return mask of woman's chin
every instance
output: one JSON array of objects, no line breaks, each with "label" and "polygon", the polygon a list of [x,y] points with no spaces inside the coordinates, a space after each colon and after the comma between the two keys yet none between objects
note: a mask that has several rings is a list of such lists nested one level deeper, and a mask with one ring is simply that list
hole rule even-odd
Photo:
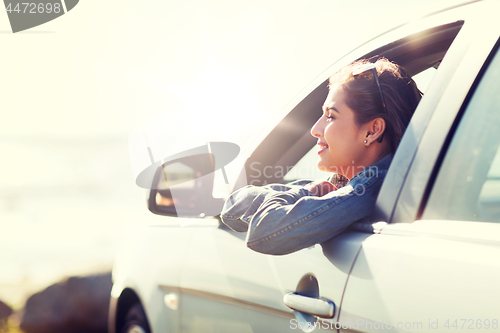
[{"label": "woman's chin", "polygon": [[325,163],[321,160],[320,159],[317,163],[317,168],[321,171],[327,172],[331,172],[329,167],[328,167],[326,163]]}]

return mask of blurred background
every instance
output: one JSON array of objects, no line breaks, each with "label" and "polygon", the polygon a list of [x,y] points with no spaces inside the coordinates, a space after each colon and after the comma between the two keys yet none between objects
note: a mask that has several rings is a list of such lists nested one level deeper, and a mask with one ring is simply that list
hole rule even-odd
[{"label": "blurred background", "polygon": [[[0,10],[0,36],[2,48],[0,84],[0,299],[14,307],[22,307],[28,296],[67,276],[111,271],[115,254],[131,240],[126,235],[136,226],[162,221],[147,210],[143,190],[135,185],[128,150],[128,136],[141,124],[157,117],[165,119],[165,129],[178,128],[180,137],[190,137],[194,124],[210,124],[211,119],[227,119],[228,132],[233,121],[246,121],[255,128],[278,111],[337,58],[358,44],[439,5],[433,0],[340,1],[336,0],[295,1],[289,0],[263,1],[190,0],[180,1],[81,0],[72,11],[55,20],[23,32],[12,34],[6,12]],[[184,121],[175,120],[180,111],[186,116]]]}]

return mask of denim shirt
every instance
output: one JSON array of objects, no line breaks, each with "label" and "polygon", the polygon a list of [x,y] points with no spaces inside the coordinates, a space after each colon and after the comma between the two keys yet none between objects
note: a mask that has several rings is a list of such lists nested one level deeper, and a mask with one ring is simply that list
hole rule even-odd
[{"label": "denim shirt", "polygon": [[310,180],[297,181],[286,185],[276,184],[264,186],[246,186],[233,193],[225,203],[221,216],[222,221],[233,230],[241,232],[248,231],[246,238],[246,244],[249,248],[261,253],[279,255],[291,253],[325,241],[339,234],[351,224],[369,218],[373,210],[379,191],[392,159],[390,154],[377,162],[365,168],[350,180],[346,186],[320,197],[315,196],[308,190],[304,189],[304,185],[309,184]]}]

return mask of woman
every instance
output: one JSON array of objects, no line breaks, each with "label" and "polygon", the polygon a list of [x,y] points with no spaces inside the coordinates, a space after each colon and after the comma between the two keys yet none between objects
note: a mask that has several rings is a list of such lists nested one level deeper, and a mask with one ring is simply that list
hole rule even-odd
[{"label": "woman", "polygon": [[256,251],[269,254],[287,254],[325,241],[340,233],[353,223],[369,219],[375,204],[377,196],[395,151],[422,95],[415,83],[399,66],[383,58],[373,64],[366,60],[360,60],[344,68],[332,76],[329,81],[329,93],[323,106],[323,113],[311,130],[311,134],[318,139],[318,168],[334,173],[328,181],[298,181],[288,185],[248,186],[237,191],[226,201],[221,217],[223,222],[235,231],[248,231],[246,242],[248,247]]}]

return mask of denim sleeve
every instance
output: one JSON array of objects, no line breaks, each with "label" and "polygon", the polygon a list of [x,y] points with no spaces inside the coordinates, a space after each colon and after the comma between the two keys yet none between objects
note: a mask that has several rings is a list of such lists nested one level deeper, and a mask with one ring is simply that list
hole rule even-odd
[{"label": "denim sleeve", "polygon": [[328,240],[345,230],[350,224],[370,216],[383,179],[376,177],[358,179],[357,183],[349,184],[338,190],[321,197],[317,197],[300,186],[292,186],[288,188],[274,188],[270,186],[265,188],[251,187],[242,188],[240,193],[235,193],[234,202],[227,207],[221,216],[224,222],[237,231],[248,231],[246,241],[248,247],[258,252],[276,255],[288,254]]},{"label": "denim sleeve", "polygon": [[309,191],[302,188],[305,185],[311,182],[304,180],[285,185],[277,184],[273,184],[265,186],[255,186],[249,185],[234,192],[225,203],[221,216],[222,221],[229,227],[234,230],[240,232],[245,232],[248,230],[249,222],[262,203],[263,203],[273,197],[273,195],[281,193],[285,191],[299,190],[301,196],[312,196],[313,194]]}]

